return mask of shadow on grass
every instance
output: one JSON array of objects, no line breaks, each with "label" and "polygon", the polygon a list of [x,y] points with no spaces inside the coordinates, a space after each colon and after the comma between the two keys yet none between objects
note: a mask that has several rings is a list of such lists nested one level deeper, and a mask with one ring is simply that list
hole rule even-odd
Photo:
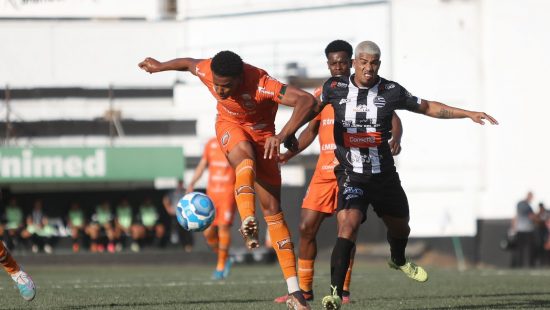
[{"label": "shadow on grass", "polygon": [[236,304],[247,303],[266,302],[266,300],[258,299],[235,299],[233,300],[229,299],[227,300],[212,300],[208,301],[202,300],[173,301],[145,302],[132,302],[110,303],[100,304],[74,305],[68,305],[64,306],[56,307],[56,309],[64,309],[71,310],[106,308],[118,307],[122,308],[126,307],[130,309],[137,307],[151,307],[152,310],[156,306],[171,306],[182,305],[180,306],[199,304],[202,306],[206,305],[225,304]]},{"label": "shadow on grass", "polygon": [[[550,309],[550,301],[546,298],[550,293],[550,292],[516,292],[514,293],[484,294],[471,294],[448,296],[432,296],[414,297],[409,299],[423,299],[427,298],[432,299],[443,299],[462,298],[464,302],[457,302],[451,305],[445,306],[430,307],[430,306],[423,307],[423,309],[436,310],[451,309]],[[512,299],[502,299],[502,301],[498,303],[483,303],[484,298],[516,297],[520,296],[522,298]],[[542,296],[544,300],[533,299],[533,297]],[[406,308],[411,310],[418,308]]]}]

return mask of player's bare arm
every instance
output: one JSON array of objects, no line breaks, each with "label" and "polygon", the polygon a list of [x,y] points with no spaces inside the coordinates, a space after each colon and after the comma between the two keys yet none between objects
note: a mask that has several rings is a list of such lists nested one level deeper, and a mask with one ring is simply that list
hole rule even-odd
[{"label": "player's bare arm", "polygon": [[420,105],[416,112],[435,118],[446,119],[469,118],[473,121],[482,125],[485,124],[484,120],[488,121],[494,125],[498,125],[498,121],[491,116],[483,112],[471,111],[453,107],[440,102],[434,101],[422,100]]},{"label": "player's bare arm", "polygon": [[401,120],[395,111],[394,111],[392,115],[392,128],[391,132],[392,134],[392,138],[389,142],[390,147],[392,155],[396,156],[397,155],[401,152],[401,147],[400,142],[402,137],[403,131],[402,123]]},{"label": "player's bare arm", "polygon": [[312,119],[321,111],[321,107],[312,95],[298,88],[287,85],[281,92],[283,96],[281,102],[284,105],[294,107],[293,112],[289,120],[278,134],[267,139],[264,148],[264,158],[272,158],[280,154],[280,144],[284,142],[286,147],[296,152],[298,146],[298,142],[295,136],[295,132],[303,125]]},{"label": "player's bare arm", "polygon": [[175,70],[176,71],[187,71],[196,76],[196,65],[204,59],[184,58],[178,58],[170,60],[165,62],[160,62],[152,57],[148,57],[138,64],[141,69],[149,73],[156,73],[158,72]]},{"label": "player's bare arm", "polygon": [[313,142],[319,131],[320,121],[316,119],[314,119],[309,122],[307,127],[301,132],[298,138],[298,147],[295,151],[289,150],[286,152],[279,155],[279,161],[284,164],[289,160],[296,155],[300,153],[305,149]]},{"label": "player's bare arm", "polygon": [[208,164],[207,160],[203,157],[195,169],[194,174],[186,190],[187,194],[194,191],[194,186],[203,174],[208,165]]}]

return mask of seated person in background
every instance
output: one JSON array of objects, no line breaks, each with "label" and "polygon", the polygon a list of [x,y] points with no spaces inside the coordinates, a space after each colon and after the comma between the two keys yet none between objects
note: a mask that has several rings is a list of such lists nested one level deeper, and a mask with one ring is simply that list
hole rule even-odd
[{"label": "seated person in background", "polygon": [[159,214],[156,206],[154,205],[148,196],[139,207],[139,211],[136,217],[136,224],[139,225],[138,232],[138,239],[148,244],[152,244],[160,247],[164,247],[165,243],[165,226],[161,223]]},{"label": "seated person in background", "polygon": [[136,252],[139,251],[138,236],[139,238],[139,226],[134,224],[133,223],[134,214],[132,206],[129,203],[127,198],[123,198],[117,206],[116,208],[115,227],[115,234],[117,242],[116,245],[116,250],[121,251],[123,247],[127,247],[127,238],[131,236],[132,242],[131,247],[132,251]]},{"label": "seated person in background", "polygon": [[90,225],[88,226],[87,233],[89,235],[91,244],[90,249],[91,252],[103,252],[105,249],[104,240],[99,240],[102,239],[107,238],[107,250],[111,253],[115,253],[115,235],[113,221],[113,216],[109,202],[105,200],[95,208],[95,212],[92,216]]},{"label": "seated person in background", "polygon": [[6,244],[9,249],[15,249],[21,239],[21,234],[24,229],[25,225],[24,220],[24,214],[22,208],[18,205],[15,197],[11,197],[7,205],[6,204],[3,220],[5,233],[3,238]]},{"label": "seated person in background", "polygon": [[57,234],[56,228],[50,225],[46,215],[44,214],[43,207],[43,203],[41,199],[36,199],[34,202],[32,212],[26,217],[26,228],[22,231],[21,236],[24,240],[31,240],[31,249],[33,253],[37,253],[42,249],[48,254],[53,253],[53,244],[54,238]]},{"label": "seated person in background", "polygon": [[68,227],[67,227],[70,232],[72,240],[72,249],[75,253],[79,251],[82,244],[85,229],[86,225],[85,215],[78,202],[73,202],[70,207],[67,218],[67,223]]}]

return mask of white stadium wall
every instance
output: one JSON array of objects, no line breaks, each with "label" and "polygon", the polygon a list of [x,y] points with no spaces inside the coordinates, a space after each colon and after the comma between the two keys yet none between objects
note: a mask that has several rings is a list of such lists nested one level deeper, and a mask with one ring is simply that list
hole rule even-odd
[{"label": "white stadium wall", "polygon": [[[509,218],[514,215],[516,202],[530,189],[534,191],[536,200],[550,201],[549,183],[550,167],[546,158],[549,148],[543,125],[550,108],[545,101],[545,73],[550,71],[550,43],[548,38],[550,2],[542,0],[444,0],[347,1],[343,4],[328,0],[282,1],[277,2],[232,0],[222,2],[182,0],[177,2],[181,9],[177,21],[97,20],[58,21],[0,20],[0,34],[3,39],[0,57],[7,60],[0,65],[0,84],[20,88],[43,87],[106,87],[110,84],[135,87],[174,87],[174,99],[151,104],[116,102],[124,113],[138,119],[153,115],[157,119],[198,119],[197,137],[167,141],[158,136],[154,143],[189,143],[192,157],[200,154],[202,140],[214,134],[210,116],[215,112],[215,105],[208,92],[196,78],[184,73],[143,74],[135,65],[146,55],[165,60],[179,56],[210,57],[219,50],[228,49],[236,51],[247,61],[264,68],[277,78],[285,80],[287,63],[296,62],[311,78],[328,76],[323,50],[327,43],[338,38],[348,40],[354,45],[366,39],[378,42],[382,50],[381,75],[399,82],[415,95],[468,109],[484,110],[500,120],[500,126],[480,126],[468,120],[436,120],[405,111],[398,112],[404,123],[403,152],[397,158],[398,169],[410,199],[412,226],[415,236],[444,235],[474,235],[476,219]],[[51,102],[27,103],[19,110],[30,119],[55,118],[63,113],[47,108]],[[85,111],[101,114],[104,108],[69,108],[67,114],[75,118],[83,117]],[[279,129],[292,111],[282,107],[276,121]],[[91,103],[68,99],[58,105],[84,107]],[[147,144],[149,139],[119,140],[118,145]],[[74,143],[63,138],[42,143]],[[86,138],[84,144],[94,144],[94,138]],[[318,148],[313,146],[305,152],[317,152]]]}]

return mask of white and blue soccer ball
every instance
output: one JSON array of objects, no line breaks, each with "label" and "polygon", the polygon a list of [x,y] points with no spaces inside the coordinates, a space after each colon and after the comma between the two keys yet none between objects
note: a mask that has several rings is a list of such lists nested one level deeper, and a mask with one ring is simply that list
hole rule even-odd
[{"label": "white and blue soccer ball", "polygon": [[192,192],[183,196],[178,202],[176,212],[176,216],[179,223],[185,230],[192,231],[202,231],[209,227],[215,218],[215,210],[212,200],[206,195],[199,192]]}]

